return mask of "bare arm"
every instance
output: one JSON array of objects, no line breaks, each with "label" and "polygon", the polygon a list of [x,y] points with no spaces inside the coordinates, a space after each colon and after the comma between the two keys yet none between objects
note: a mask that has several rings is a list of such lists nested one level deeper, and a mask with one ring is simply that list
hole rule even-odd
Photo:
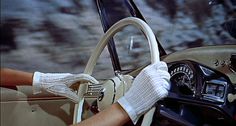
[{"label": "bare arm", "polygon": [[141,115],[146,112],[159,100],[167,96],[168,95],[168,91],[170,87],[169,82],[170,74],[169,76],[167,64],[164,62],[158,62],[154,64],[152,64],[143,69],[134,80],[130,89],[125,93],[126,94],[119,99],[118,99],[117,103],[112,104],[111,106],[92,117],[76,125],[79,126],[119,126],[123,125],[130,120],[135,124],[136,124],[138,120]]},{"label": "bare arm", "polygon": [[74,126],[96,126],[121,126],[128,122],[130,119],[128,115],[125,111],[118,103],[114,103],[108,108],[102,111],[88,119],[81,122],[82,123],[71,125]]},{"label": "bare arm", "polygon": [[33,86],[33,93],[35,94],[40,93],[42,89],[54,94],[67,97],[68,98],[75,102],[78,102],[78,97],[75,92],[71,91],[70,87],[71,87],[72,84],[74,87],[79,86],[80,82],[82,81],[94,83],[99,83],[96,79],[89,75],[85,74],[80,74],[60,73],[47,73],[35,72],[33,73],[16,70],[5,68],[1,68],[0,70],[1,74],[0,79],[0,86],[4,87],[8,87],[24,85]]},{"label": "bare arm", "polygon": [[3,86],[9,86],[24,85],[32,85],[33,77],[33,73],[26,72],[15,70],[10,69],[6,68],[1,68],[0,73],[1,71],[0,78],[0,85]]}]

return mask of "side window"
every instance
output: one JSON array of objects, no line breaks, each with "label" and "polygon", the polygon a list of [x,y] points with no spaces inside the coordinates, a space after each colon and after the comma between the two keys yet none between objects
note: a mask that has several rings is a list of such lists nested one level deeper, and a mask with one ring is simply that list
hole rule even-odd
[{"label": "side window", "polygon": [[[3,0],[1,3],[1,32],[1,45],[0,49],[1,53],[1,67],[6,67],[28,71],[55,72],[62,72],[79,73],[83,72],[91,53],[100,39],[103,33],[102,26],[100,20],[94,1],[90,0],[83,1],[65,0],[58,1],[44,0],[43,1],[37,0],[23,0],[19,2],[16,0]],[[98,72],[102,63],[103,65],[104,61],[110,61],[107,53],[105,59],[106,60],[100,59],[96,68]],[[106,67],[111,67],[107,69],[112,69],[111,63],[106,63]],[[101,67],[103,71],[106,68]],[[98,74],[102,76],[106,74]]]},{"label": "side window", "polygon": [[147,40],[141,31],[136,27],[130,25],[130,26],[125,27],[124,29],[115,35],[114,39],[118,55],[119,58],[122,71],[128,71],[150,63],[150,54],[148,42]]},{"label": "side window", "polygon": [[106,79],[110,78],[114,76],[114,72],[111,60],[110,55],[108,51],[107,47],[107,45],[101,54],[97,62],[95,67],[94,68],[93,72],[93,76],[98,79]]},{"label": "side window", "polygon": [[210,45],[217,45],[234,44],[236,43],[235,36],[235,9],[236,3],[231,0],[176,0],[155,0],[157,1],[149,0],[144,1],[134,1],[147,21],[154,31],[167,53],[171,53],[176,51],[183,50],[189,48],[205,46]]}]

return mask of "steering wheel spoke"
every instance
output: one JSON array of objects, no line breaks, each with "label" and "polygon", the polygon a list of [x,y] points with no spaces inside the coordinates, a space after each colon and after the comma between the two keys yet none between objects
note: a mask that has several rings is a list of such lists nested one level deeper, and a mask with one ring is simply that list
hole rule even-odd
[{"label": "steering wheel spoke", "polygon": [[[97,101],[98,112],[106,108],[112,104],[125,94],[131,86],[132,82],[134,78],[132,76],[128,75],[117,74],[116,76],[110,79],[109,79],[103,83],[97,84],[85,84],[80,85],[79,89],[78,90],[78,96],[80,97],[80,101],[79,104],[76,104],[74,112],[74,119],[73,123],[77,123],[81,121],[82,121],[82,116],[84,100],[94,99],[98,100]],[[106,32],[97,45],[94,51],[90,57],[85,69],[84,73],[87,74],[91,75],[98,59],[101,53],[107,44],[110,39],[118,32],[124,28],[124,27],[129,25],[133,25],[140,29],[145,36],[147,38],[150,50],[151,58],[151,63],[155,63],[160,61],[159,53],[157,44],[155,36],[150,27],[142,20],[138,18],[133,17],[129,17],[119,21],[116,23]],[[155,110],[155,107],[148,112],[147,113],[144,117],[142,125],[146,126],[151,124],[153,114]],[[93,104],[90,101],[89,104]]]}]

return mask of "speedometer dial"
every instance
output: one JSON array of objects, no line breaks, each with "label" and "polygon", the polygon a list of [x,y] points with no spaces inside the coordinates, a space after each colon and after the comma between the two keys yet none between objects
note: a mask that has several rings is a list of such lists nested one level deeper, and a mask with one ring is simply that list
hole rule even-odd
[{"label": "speedometer dial", "polygon": [[194,75],[193,71],[189,65],[185,64],[174,64],[176,65],[172,65],[169,69],[170,74],[171,76],[171,80],[170,78],[172,85],[176,85],[173,87],[178,89],[174,89],[176,90],[180,93],[182,94],[189,95],[193,95],[195,92]]}]

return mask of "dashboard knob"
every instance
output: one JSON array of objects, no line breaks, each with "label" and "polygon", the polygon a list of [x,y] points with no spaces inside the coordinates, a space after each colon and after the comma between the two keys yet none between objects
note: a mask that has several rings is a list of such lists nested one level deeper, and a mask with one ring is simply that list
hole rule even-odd
[{"label": "dashboard knob", "polygon": [[232,101],[236,100],[236,94],[230,94],[232,93],[228,94],[228,101],[230,102],[234,102]]}]

